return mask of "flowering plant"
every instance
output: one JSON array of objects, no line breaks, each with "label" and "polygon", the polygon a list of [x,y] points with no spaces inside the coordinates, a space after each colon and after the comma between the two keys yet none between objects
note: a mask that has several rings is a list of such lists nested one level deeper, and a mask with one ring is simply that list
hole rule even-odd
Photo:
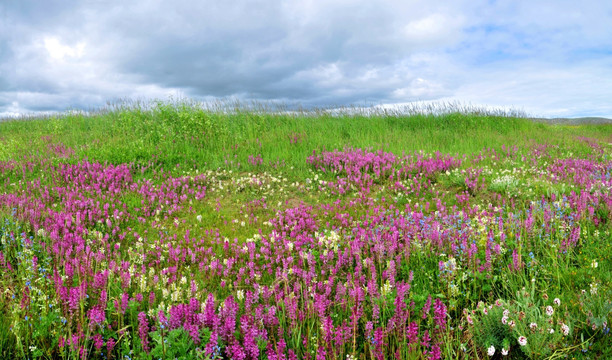
[{"label": "flowering plant", "polygon": [[515,301],[497,300],[494,304],[488,305],[481,302],[475,310],[464,312],[466,316],[470,315],[471,323],[468,328],[472,335],[477,351],[491,355],[492,348],[503,349],[505,353],[519,352],[531,358],[537,358],[549,355],[554,351],[562,346],[563,339],[571,333],[571,322],[567,319],[563,319],[560,311],[555,311],[560,305],[558,298],[553,301],[554,305],[540,304],[540,300],[534,296],[534,291],[529,292],[524,289],[518,292]]}]

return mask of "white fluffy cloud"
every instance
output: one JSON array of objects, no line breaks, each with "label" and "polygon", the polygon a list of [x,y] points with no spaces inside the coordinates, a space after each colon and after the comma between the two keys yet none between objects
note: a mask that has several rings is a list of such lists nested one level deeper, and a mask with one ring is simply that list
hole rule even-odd
[{"label": "white fluffy cloud", "polygon": [[262,100],[279,100],[311,106],[398,103],[425,100],[457,101],[522,108],[537,116],[612,116],[612,106],[607,99],[612,98],[612,4],[604,1],[484,1],[332,0],[283,1],[249,0],[227,2],[190,0],[76,1],[51,0],[43,2],[23,0],[0,3],[0,115],[47,111],[60,111],[71,108],[91,109],[120,98],[164,98],[174,94],[204,99],[231,97]]}]

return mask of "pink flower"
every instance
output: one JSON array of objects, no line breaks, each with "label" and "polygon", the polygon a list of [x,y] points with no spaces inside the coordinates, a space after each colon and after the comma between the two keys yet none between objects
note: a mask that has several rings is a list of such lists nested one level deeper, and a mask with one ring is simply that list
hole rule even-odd
[{"label": "pink flower", "polygon": [[139,326],[138,333],[142,343],[143,350],[147,353],[150,351],[148,337],[149,329],[149,325],[146,313],[144,312],[140,312],[138,316],[139,324]]},{"label": "pink flower", "polygon": [[563,323],[561,327],[561,331],[565,337],[566,336],[569,334],[569,326]]},{"label": "pink flower", "polygon": [[548,316],[552,316],[554,312],[554,309],[550,305],[546,307],[546,313]]},{"label": "pink flower", "polygon": [[522,346],[528,345],[527,344],[527,338],[524,336],[519,336],[518,341],[519,345]]}]

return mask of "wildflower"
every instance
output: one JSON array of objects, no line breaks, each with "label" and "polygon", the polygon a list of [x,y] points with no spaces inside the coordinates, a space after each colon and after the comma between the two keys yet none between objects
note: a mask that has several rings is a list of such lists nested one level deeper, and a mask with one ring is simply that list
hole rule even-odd
[{"label": "wildflower", "polygon": [[591,267],[593,268],[597,268],[598,267],[598,263],[594,258],[591,263]]},{"label": "wildflower", "polygon": [[569,326],[563,323],[561,326],[561,331],[564,336],[567,336],[569,333]]},{"label": "wildflower", "polygon": [[549,331],[550,334],[553,334],[555,332],[554,329],[550,328]]},{"label": "wildflower", "polygon": [[591,283],[590,286],[590,291],[591,295],[593,295],[597,294],[597,285],[599,284],[595,283]]},{"label": "wildflower", "polygon": [[501,353],[503,356],[507,356],[509,351],[507,349],[503,348],[502,347]]},{"label": "wildflower", "polygon": [[422,312],[422,318],[425,319],[426,319],[429,313],[431,306],[431,296],[429,296],[426,302],[423,307]]},{"label": "wildflower", "polygon": [[508,321],[508,316],[503,316],[501,320],[502,324],[506,325]]},{"label": "wildflower", "polygon": [[510,328],[514,328],[515,326],[516,325],[514,320],[510,320],[508,323],[508,325]]},{"label": "wildflower", "polygon": [[386,280],[386,282],[381,286],[380,291],[380,292],[382,296],[386,296],[391,293],[392,287],[392,286],[389,281],[390,280]]},{"label": "wildflower", "polygon": [[495,348],[492,344],[487,350],[487,354],[490,356],[493,356],[495,353]]},{"label": "wildflower", "polygon": [[550,305],[546,307],[546,312],[547,316],[552,316],[554,312],[554,309]]},{"label": "wildflower", "polygon": [[519,336],[518,341],[519,345],[522,346],[528,345],[527,344],[527,338],[524,336]]},{"label": "wildflower", "polygon": [[509,315],[509,310],[507,309],[506,308],[503,312],[503,316],[508,317]]},{"label": "wildflower", "polygon": [[438,299],[437,298],[434,304],[434,318],[436,325],[440,327],[441,329],[445,329],[446,327],[446,319],[447,309],[443,302]]},{"label": "wildflower", "polygon": [[560,306],[561,302],[559,298],[555,298],[553,301],[553,302],[556,306]]},{"label": "wildflower", "polygon": [[139,326],[138,333],[142,343],[143,349],[147,354],[150,351],[148,337],[149,327],[148,320],[145,312],[140,312],[138,316],[139,324]]},{"label": "wildflower", "polygon": [[529,324],[529,326],[531,330],[533,330],[537,329],[537,324],[533,322]]},{"label": "wildflower", "polygon": [[202,220],[202,215],[197,215],[196,219],[197,219],[198,222],[201,222]]}]

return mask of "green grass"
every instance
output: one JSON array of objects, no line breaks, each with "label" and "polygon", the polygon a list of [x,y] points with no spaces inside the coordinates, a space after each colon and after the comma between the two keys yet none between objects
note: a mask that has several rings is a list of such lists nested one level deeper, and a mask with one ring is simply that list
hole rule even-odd
[{"label": "green grass", "polygon": [[[314,150],[353,147],[381,149],[398,154],[420,151],[465,154],[477,152],[484,148],[498,148],[504,145],[525,145],[533,142],[567,146],[578,152],[588,151],[584,144],[575,142],[575,136],[584,136],[605,140],[612,132],[612,125],[568,126],[536,123],[512,113],[488,113],[481,111],[462,113],[450,106],[428,113],[397,114],[380,111],[369,114],[358,111],[347,111],[336,113],[315,110],[290,113],[268,112],[237,108],[228,110],[219,108],[208,109],[192,102],[158,102],[146,105],[139,103],[114,107],[92,114],[67,114],[25,121],[7,121],[2,123],[0,160],[8,160],[17,156],[34,156],[47,153],[49,144],[59,142],[73,149],[77,158],[116,164],[134,162],[145,165],[153,158],[156,166],[206,169],[229,168],[244,171],[271,169],[271,164],[281,160],[300,177],[308,167],[305,160]],[[247,158],[258,155],[263,159],[263,165],[250,165]]]}]

